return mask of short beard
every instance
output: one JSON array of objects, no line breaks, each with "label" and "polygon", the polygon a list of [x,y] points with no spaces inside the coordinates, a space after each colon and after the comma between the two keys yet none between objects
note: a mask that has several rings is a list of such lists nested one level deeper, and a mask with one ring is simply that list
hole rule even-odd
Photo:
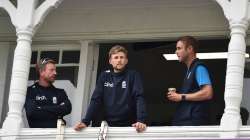
[{"label": "short beard", "polygon": [[51,86],[53,84],[55,80],[51,80],[48,78],[46,78],[46,80]]},{"label": "short beard", "polygon": [[122,72],[125,68],[124,66],[122,69],[119,69],[115,67],[113,67],[114,71],[118,72]]}]

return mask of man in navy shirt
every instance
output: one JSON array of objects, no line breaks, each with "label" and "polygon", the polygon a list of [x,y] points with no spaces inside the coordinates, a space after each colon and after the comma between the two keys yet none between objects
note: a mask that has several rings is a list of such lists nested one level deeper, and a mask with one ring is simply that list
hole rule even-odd
[{"label": "man in navy shirt", "polygon": [[209,73],[206,66],[196,57],[196,53],[198,48],[198,41],[194,38],[190,36],[185,36],[178,39],[176,47],[176,53],[178,58],[180,62],[182,62],[187,66],[187,70],[186,75],[184,79],[182,87],[179,93],[175,91],[171,91],[166,94],[166,97],[170,100],[175,102],[179,102],[176,112],[173,119],[172,125],[182,126],[186,126],[207,125],[208,123],[208,101],[212,99],[213,95],[213,91]]},{"label": "man in navy shirt", "polygon": [[25,105],[24,105],[26,112],[27,119],[30,127],[33,128],[56,128],[57,126],[57,120],[59,119],[63,119],[63,117],[71,112],[71,104],[64,90],[62,89],[55,88],[52,83],[55,81],[56,75],[56,68],[55,63],[56,62],[51,59],[47,58],[40,60],[37,65],[37,70],[39,74],[39,81],[32,85],[33,86],[28,87]]},{"label": "man in navy shirt", "polygon": [[81,119],[83,120],[73,128],[78,131],[88,126],[93,119],[97,114],[97,113],[101,107],[104,109],[104,120],[106,120],[109,126],[121,127],[126,126],[131,126],[135,127],[138,132],[142,132],[147,128],[145,123],[146,119],[146,114],[144,98],[143,93],[143,87],[141,79],[139,73],[135,71],[126,69],[126,66],[128,62],[127,54],[127,50],[121,46],[117,45],[112,47],[109,53],[109,63],[112,65],[113,69],[102,72],[99,77],[97,81],[96,87],[91,98],[90,104],[87,111],[85,118]]}]

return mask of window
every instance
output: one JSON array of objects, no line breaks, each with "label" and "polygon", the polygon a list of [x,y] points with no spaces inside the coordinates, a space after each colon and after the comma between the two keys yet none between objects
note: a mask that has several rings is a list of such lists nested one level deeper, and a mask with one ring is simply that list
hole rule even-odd
[{"label": "window", "polygon": [[49,58],[53,59],[56,63],[59,63],[59,53],[61,52],[57,51],[41,51],[40,58],[41,59],[45,58]]},{"label": "window", "polygon": [[80,51],[63,51],[62,63],[64,64],[67,63],[79,63],[80,57]]},{"label": "window", "polygon": [[31,61],[31,65],[29,77],[29,80],[38,80],[38,75],[35,68],[35,64],[41,59],[44,58],[49,58],[53,59],[56,63],[57,69],[57,80],[69,80],[76,88],[77,84],[77,81],[79,68],[80,56],[80,49],[74,49],[70,50],[70,48],[61,49],[47,50],[43,47],[42,49],[33,50],[32,53]]}]

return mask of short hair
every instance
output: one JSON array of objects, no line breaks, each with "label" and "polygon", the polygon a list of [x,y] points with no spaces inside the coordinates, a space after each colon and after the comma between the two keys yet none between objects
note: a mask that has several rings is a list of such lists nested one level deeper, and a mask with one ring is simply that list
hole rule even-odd
[{"label": "short hair", "polygon": [[179,38],[178,37],[177,42],[180,41],[184,43],[185,45],[185,47],[191,46],[196,54],[198,52],[199,44],[198,40],[191,36],[184,36]]},{"label": "short hair", "polygon": [[116,45],[112,47],[109,52],[109,57],[110,59],[112,55],[118,53],[119,52],[123,52],[126,56],[127,58],[128,53],[127,49],[124,47],[120,45]]},{"label": "short hair", "polygon": [[56,64],[56,63],[53,59],[49,58],[45,58],[41,59],[41,60],[37,62],[36,67],[36,69],[38,73],[43,70],[44,70],[47,64]]}]

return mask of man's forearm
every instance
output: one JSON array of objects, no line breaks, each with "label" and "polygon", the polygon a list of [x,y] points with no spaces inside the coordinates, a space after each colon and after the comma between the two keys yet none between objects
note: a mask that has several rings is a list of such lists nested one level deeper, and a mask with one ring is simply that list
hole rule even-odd
[{"label": "man's forearm", "polygon": [[208,100],[212,99],[213,95],[213,90],[211,85],[204,85],[201,90],[198,91],[194,93],[184,94],[185,98],[185,100],[190,101],[201,101]]},{"label": "man's forearm", "polygon": [[42,105],[41,110],[48,111],[48,112],[56,114],[58,116],[63,116],[69,114],[71,111],[71,105],[67,104],[62,105],[48,106],[43,106]]}]

